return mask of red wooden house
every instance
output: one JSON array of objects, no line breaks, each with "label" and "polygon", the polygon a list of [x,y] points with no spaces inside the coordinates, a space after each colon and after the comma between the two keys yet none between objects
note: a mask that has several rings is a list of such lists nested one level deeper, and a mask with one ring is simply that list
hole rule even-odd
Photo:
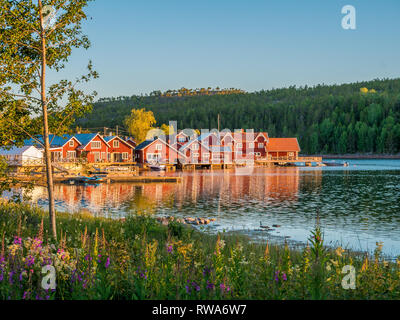
[{"label": "red wooden house", "polygon": [[[58,136],[50,134],[49,138],[51,157],[52,161],[57,162],[64,162],[73,161],[77,158],[79,153],[76,149],[82,144],[75,137],[71,135],[66,135]],[[26,140],[25,143],[26,146],[33,145],[37,146],[40,149],[44,148],[36,141],[40,141],[43,145],[43,136],[38,136],[34,139]]]},{"label": "red wooden house", "polygon": [[134,149],[135,149],[129,142],[124,140],[118,136],[108,136],[104,137],[104,139],[109,145],[110,146],[108,150],[108,159],[107,157],[108,162],[130,162],[134,161]]},{"label": "red wooden house", "polygon": [[196,138],[191,140],[181,147],[179,150],[182,153],[186,156],[186,160],[188,163],[199,164],[209,164],[212,156],[210,149],[210,148],[204,145]]},{"label": "red wooden house", "polygon": [[281,157],[293,159],[298,159],[298,156],[301,149],[300,148],[297,138],[269,138],[269,141],[267,145],[268,157],[277,158]]},{"label": "red wooden house", "polygon": [[167,142],[160,138],[156,138],[153,140],[147,140],[138,145],[135,150],[136,162],[143,164],[146,163],[158,162],[159,163],[168,163],[170,164],[179,162],[184,163],[186,162],[186,156],[175,148],[169,145]]},{"label": "red wooden house", "polygon": [[98,134],[78,134],[74,136],[81,144],[77,149],[78,155],[81,158],[86,159],[88,163],[104,162],[108,162],[108,156],[110,145]]}]

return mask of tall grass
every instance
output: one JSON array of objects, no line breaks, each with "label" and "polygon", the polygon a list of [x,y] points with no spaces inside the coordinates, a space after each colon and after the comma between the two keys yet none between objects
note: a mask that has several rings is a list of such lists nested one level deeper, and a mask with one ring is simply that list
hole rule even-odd
[{"label": "tall grass", "polygon": [[[1,241],[0,264],[0,299],[206,299],[400,299],[400,261],[393,263],[385,261],[381,253],[382,247],[379,243],[373,256],[346,251],[339,247],[334,250],[326,248],[323,243],[323,235],[318,225],[310,237],[308,246],[303,249],[292,249],[288,245],[256,244],[242,236],[221,234],[215,236],[203,234],[189,227],[172,222],[169,226],[163,226],[149,216],[132,215],[123,220],[113,220],[88,216],[57,213],[58,232],[61,236],[58,242],[52,242],[49,231],[47,213],[39,209],[22,204],[0,203],[0,233]],[[46,265],[53,265],[56,271],[56,290],[44,290],[42,286],[42,268]],[[356,290],[343,289],[342,281],[345,276],[342,271],[347,264],[356,268]]]}]

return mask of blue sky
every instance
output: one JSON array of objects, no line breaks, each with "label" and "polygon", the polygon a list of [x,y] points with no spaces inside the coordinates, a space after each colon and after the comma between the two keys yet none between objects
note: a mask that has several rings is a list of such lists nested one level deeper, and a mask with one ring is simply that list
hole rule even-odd
[{"label": "blue sky", "polygon": [[[284,87],[292,85],[306,85],[343,83],[389,77],[400,77],[400,0],[394,0],[237,0],[203,0],[199,1],[185,0],[96,0],[89,5],[88,12],[91,18],[85,23],[84,30],[93,44],[89,50],[76,50],[71,57],[68,68],[54,78],[73,77],[83,73],[89,59],[93,61],[95,68],[100,74],[100,78],[86,87],[98,91],[100,97],[140,94],[158,90],[205,87],[240,88],[248,91]],[[341,27],[342,7],[349,4],[357,9],[357,30],[345,30]]]}]

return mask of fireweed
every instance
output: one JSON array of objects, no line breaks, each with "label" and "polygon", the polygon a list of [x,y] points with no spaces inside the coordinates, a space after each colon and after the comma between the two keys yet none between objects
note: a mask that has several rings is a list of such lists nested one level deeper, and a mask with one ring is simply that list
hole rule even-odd
[{"label": "fireweed", "polygon": [[[162,226],[152,217],[132,214],[123,221],[92,217],[87,215],[57,213],[59,241],[52,241],[49,231],[47,214],[39,209],[19,204],[0,203],[0,299],[46,300],[51,299],[400,299],[400,259],[393,262],[386,260],[382,253],[382,244],[378,242],[376,250],[372,254],[351,252],[340,247],[330,248],[324,246],[322,229],[318,224],[310,236],[307,247],[294,249],[286,245],[257,244],[240,235],[222,233],[217,236],[207,235],[172,221],[169,226]],[[52,265],[56,271],[56,290],[43,290],[41,283],[43,278],[42,267]],[[349,265],[356,268],[356,290],[346,290],[342,288],[343,267]]]}]

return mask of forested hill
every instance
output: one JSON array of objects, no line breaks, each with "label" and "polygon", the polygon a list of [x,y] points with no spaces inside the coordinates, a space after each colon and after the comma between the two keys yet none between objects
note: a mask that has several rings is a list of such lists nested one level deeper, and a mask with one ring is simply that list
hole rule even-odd
[{"label": "forested hill", "polygon": [[244,128],[267,131],[271,137],[298,137],[302,148],[302,153],[400,153],[400,79],[385,79],[358,83],[328,86],[324,85],[298,88],[294,87],[249,93],[222,95],[179,97],[167,97],[160,95],[138,96],[103,99],[96,103],[92,113],[85,119],[78,119],[77,125],[88,128],[124,126],[124,119],[130,112],[132,108],[144,108],[153,111],[159,125],[176,119],[179,128],[208,129],[217,127],[217,118],[219,113],[221,118],[221,128],[235,129]]}]

